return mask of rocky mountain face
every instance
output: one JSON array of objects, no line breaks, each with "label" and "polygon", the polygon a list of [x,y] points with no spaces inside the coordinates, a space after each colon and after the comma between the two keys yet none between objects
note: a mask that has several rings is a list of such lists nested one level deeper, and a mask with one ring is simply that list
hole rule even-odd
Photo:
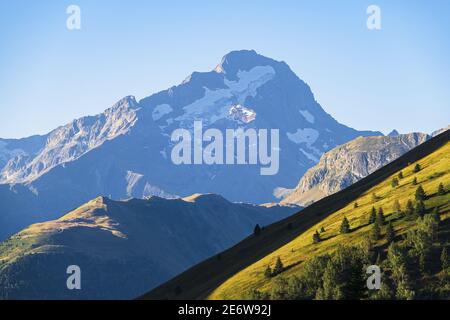
[{"label": "rocky mountain face", "polygon": [[[181,84],[143,99],[138,102],[132,97],[126,97],[100,115],[78,119],[49,133],[34,144],[31,151],[8,142],[2,153],[4,165],[0,174],[0,181],[11,185],[22,184],[40,203],[39,216],[42,220],[36,219],[37,208],[19,208],[6,203],[0,203],[0,212],[6,216],[18,210],[29,212],[26,220],[10,222],[0,228],[16,231],[30,223],[57,218],[59,213],[66,212],[100,195],[116,199],[141,198],[154,195],[169,198],[182,197],[195,193],[218,193],[233,201],[260,203],[275,201],[274,190],[280,186],[293,188],[299,179],[309,168],[317,163],[324,152],[360,136],[382,135],[378,132],[358,131],[339,123],[323,110],[316,100],[309,86],[295,75],[287,64],[260,55],[253,51],[237,51],[227,54],[216,68],[209,72],[194,72]],[[170,154],[176,144],[170,137],[176,129],[185,129],[194,134],[194,121],[202,121],[204,134],[208,129],[214,129],[225,137],[226,130],[267,129],[270,141],[270,129],[279,130],[279,146],[268,145],[269,153],[279,152],[276,175],[261,175],[261,168],[267,166],[262,164],[258,153],[257,164],[249,164],[250,158],[247,152],[246,164],[200,164],[190,165],[174,163]],[[229,157],[236,160],[236,150]],[[12,193],[11,186],[2,192]],[[224,152],[229,142],[224,142]],[[208,143],[201,143],[204,148]]]},{"label": "rocky mountain face", "polygon": [[282,201],[282,203],[294,203],[302,205],[307,205],[320,199],[346,188],[347,187],[372,173],[432,137],[422,133],[412,133],[410,134],[397,134],[384,137],[361,137],[337,147],[323,155],[318,164],[307,171],[300,181],[295,189],[285,193],[286,197]]},{"label": "rocky mountain face", "polygon": [[[5,167],[10,160],[16,161],[16,162],[26,158],[35,156],[43,147],[45,143],[47,136],[31,136],[31,137],[20,139],[0,139],[0,172]],[[0,173],[0,183],[4,183],[5,179],[3,178],[3,174]]]},{"label": "rocky mountain face", "polygon": [[[17,299],[128,299],[135,298],[151,288],[165,281],[195,264],[226,249],[252,233],[256,224],[263,226],[284,218],[300,209],[295,206],[274,206],[268,207],[245,204],[234,204],[217,195],[203,195],[197,194],[187,198],[170,200],[156,197],[145,200],[114,201],[104,197],[99,197],[85,204],[57,220],[32,225],[0,244],[0,298]],[[67,290],[66,281],[69,276],[65,271],[69,265],[78,265],[81,270],[81,282],[82,290]]]},{"label": "rocky mountain face", "polygon": [[[10,160],[4,166],[0,173],[0,183],[20,183],[29,182],[34,180],[49,170],[61,164],[75,160],[84,154],[101,145],[106,141],[127,133],[134,124],[137,119],[136,112],[138,105],[133,97],[126,97],[100,115],[80,118],[64,126],[57,128],[44,137],[34,138],[35,142],[30,141],[30,145],[34,146],[34,152],[23,150],[18,146],[9,153]],[[7,158],[9,154],[4,154],[2,158]]]},{"label": "rocky mountain face", "polygon": [[431,136],[434,137],[443,133],[448,130],[450,130],[450,125],[449,125],[445,127],[435,131],[431,133]]}]

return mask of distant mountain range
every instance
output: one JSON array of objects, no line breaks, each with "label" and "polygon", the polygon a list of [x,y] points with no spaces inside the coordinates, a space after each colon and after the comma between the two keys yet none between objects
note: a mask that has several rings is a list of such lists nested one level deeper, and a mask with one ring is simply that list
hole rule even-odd
[{"label": "distant mountain range", "polygon": [[308,170],[300,180],[297,187],[289,192],[285,191],[286,196],[281,203],[296,203],[304,206],[344,189],[365,177],[431,138],[431,136],[423,133],[399,134],[396,132],[384,137],[361,137],[337,147],[323,155],[318,164]]},{"label": "distant mountain range", "polygon": [[[179,85],[152,95],[137,102],[133,96],[126,97],[101,114],[78,119],[45,135],[16,140],[0,140],[0,183],[0,199],[12,199],[0,202],[1,221],[0,240],[31,223],[58,218],[62,212],[66,212],[100,195],[115,199],[142,198],[154,195],[167,198],[182,197],[195,193],[217,193],[233,201],[257,203],[274,202],[274,189],[281,187],[292,188],[309,168],[317,163],[324,152],[360,136],[382,135],[378,132],[355,130],[339,123],[323,110],[316,100],[308,85],[296,76],[285,62],[280,62],[246,50],[228,53],[215,69],[209,72],[195,72]],[[253,165],[174,165],[170,156],[174,143],[169,140],[173,130],[181,128],[192,130],[194,120],[202,120],[205,129],[216,128],[222,132],[226,129],[279,129],[280,139],[279,173],[272,176],[260,176],[260,167]]]},{"label": "distant mountain range", "polygon": [[[301,208],[294,206],[259,206],[247,204],[234,204],[217,195],[203,195],[197,194],[187,198],[170,200],[156,197],[145,200],[134,199],[122,202],[99,197],[85,204],[57,220],[32,225],[0,244],[0,299],[130,299],[167,280],[195,264],[228,248],[252,233],[257,223],[262,227],[297,212]],[[82,290],[68,290],[66,286],[66,270],[69,265],[79,265],[82,273]]]}]

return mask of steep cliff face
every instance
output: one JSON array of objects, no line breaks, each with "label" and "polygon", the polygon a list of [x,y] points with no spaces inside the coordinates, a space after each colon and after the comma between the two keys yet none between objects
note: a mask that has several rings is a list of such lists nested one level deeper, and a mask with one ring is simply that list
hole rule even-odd
[{"label": "steep cliff face", "polygon": [[429,139],[429,135],[421,133],[412,133],[393,136],[381,137],[360,137],[343,145],[337,147],[322,156],[319,163],[307,171],[300,181],[297,187],[286,196],[282,203],[294,203],[303,205],[307,205],[318,200],[341,190],[367,176],[388,163],[394,160],[415,147]]},{"label": "steep cliff face", "polygon": [[136,112],[138,105],[134,98],[130,96],[117,102],[114,106],[95,116],[89,116],[77,119],[66,125],[57,128],[45,136],[39,136],[23,139],[33,141],[34,153],[29,151],[30,147],[26,150],[11,147],[19,144],[13,139],[9,144],[3,143],[7,147],[9,146],[12,150],[3,149],[9,151],[9,153],[4,152],[0,154],[0,160],[2,155],[5,162],[3,169],[0,172],[0,183],[26,183],[34,180],[53,168],[64,163],[76,160],[83,155],[101,145],[106,141],[114,139],[129,132],[130,128],[134,125],[137,119]]}]

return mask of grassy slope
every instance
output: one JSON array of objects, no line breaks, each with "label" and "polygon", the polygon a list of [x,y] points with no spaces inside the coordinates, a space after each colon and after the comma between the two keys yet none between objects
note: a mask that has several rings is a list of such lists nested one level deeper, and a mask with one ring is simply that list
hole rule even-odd
[{"label": "grassy slope", "polygon": [[[217,288],[223,289],[223,285],[229,279],[248,267],[295,239],[327,217],[347,206],[366,192],[411,163],[418,161],[444,146],[450,139],[450,130],[449,130],[419,146],[396,160],[344,190],[323,199],[306,208],[300,212],[288,218],[273,224],[265,228],[259,237],[250,236],[235,246],[223,252],[219,255],[206,260],[142,296],[141,299],[205,299]],[[216,290],[212,297],[218,297],[220,291]]]},{"label": "grassy slope", "polygon": [[[65,226],[62,222],[78,217],[82,217],[85,213],[100,207],[104,207],[99,198],[97,198],[83,205],[72,212],[57,220],[41,223],[34,224],[13,236],[9,239],[0,243],[0,271],[8,263],[13,263],[25,255],[30,254],[37,253],[46,249],[51,249],[49,245],[44,246],[40,245],[50,239],[52,235],[62,232],[62,230],[71,227],[78,223],[67,223]],[[96,221],[97,225],[108,229],[111,227],[106,223],[109,221]]]},{"label": "grassy slope", "polygon": [[[210,194],[170,200],[156,197],[147,200],[133,199],[126,201],[115,201],[102,197],[98,197],[56,220],[34,224],[14,235],[0,244],[0,298],[17,299],[32,299],[36,298],[61,299],[69,298],[86,299],[116,299],[133,298],[160,284],[193,265],[231,246],[244,237],[250,234],[256,224],[266,225],[290,215],[296,211],[298,207],[273,206],[269,208],[245,204],[232,203],[217,195]],[[75,261],[83,270],[83,291],[67,291],[65,287],[65,269]]]},{"label": "grassy slope", "polygon": [[[438,183],[443,183],[447,191],[450,187],[450,143],[447,144],[428,156],[418,161],[422,168],[421,172],[413,173],[413,169],[416,163],[412,163],[402,170],[404,178],[400,180],[400,185],[394,189],[391,185],[392,178],[397,176],[396,172],[379,184],[368,190],[357,199],[358,207],[354,209],[354,201],[321,221],[292,241],[245,269],[241,271],[229,279],[212,292],[209,299],[235,299],[244,298],[243,294],[253,289],[268,291],[275,278],[268,279],[263,276],[267,265],[274,266],[276,258],[280,257],[286,267],[292,266],[282,274],[288,277],[298,272],[302,267],[302,262],[316,256],[331,252],[340,244],[350,245],[359,243],[370,234],[370,227],[367,223],[372,206],[383,208],[387,221],[391,220],[397,235],[402,235],[414,225],[416,221],[404,219],[395,219],[399,216],[393,210],[394,201],[399,200],[403,210],[408,199],[414,201],[414,195],[418,186],[412,184],[414,177],[418,179],[418,184],[422,185],[430,199],[424,202],[428,210],[438,206],[440,210],[442,220],[450,219],[450,192],[443,196],[437,196]],[[353,230],[350,234],[342,235],[338,232],[344,216],[348,219]],[[324,227],[326,231],[321,234],[323,241],[317,244],[312,244],[312,237],[314,232]],[[386,240],[382,238],[377,245],[383,245]],[[373,192],[378,197],[373,199]]]}]

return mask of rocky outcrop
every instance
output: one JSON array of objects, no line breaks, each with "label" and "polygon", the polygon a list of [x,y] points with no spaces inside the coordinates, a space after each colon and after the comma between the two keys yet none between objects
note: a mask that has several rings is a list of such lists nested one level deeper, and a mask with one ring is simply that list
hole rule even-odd
[{"label": "rocky outcrop", "polygon": [[293,203],[303,205],[307,205],[318,200],[341,190],[347,187],[372,173],[383,166],[396,159],[413,148],[429,139],[429,135],[421,133],[411,133],[384,137],[360,137],[350,142],[335,148],[322,156],[319,163],[307,171],[300,181],[297,187],[293,190],[283,199],[282,203]]}]

